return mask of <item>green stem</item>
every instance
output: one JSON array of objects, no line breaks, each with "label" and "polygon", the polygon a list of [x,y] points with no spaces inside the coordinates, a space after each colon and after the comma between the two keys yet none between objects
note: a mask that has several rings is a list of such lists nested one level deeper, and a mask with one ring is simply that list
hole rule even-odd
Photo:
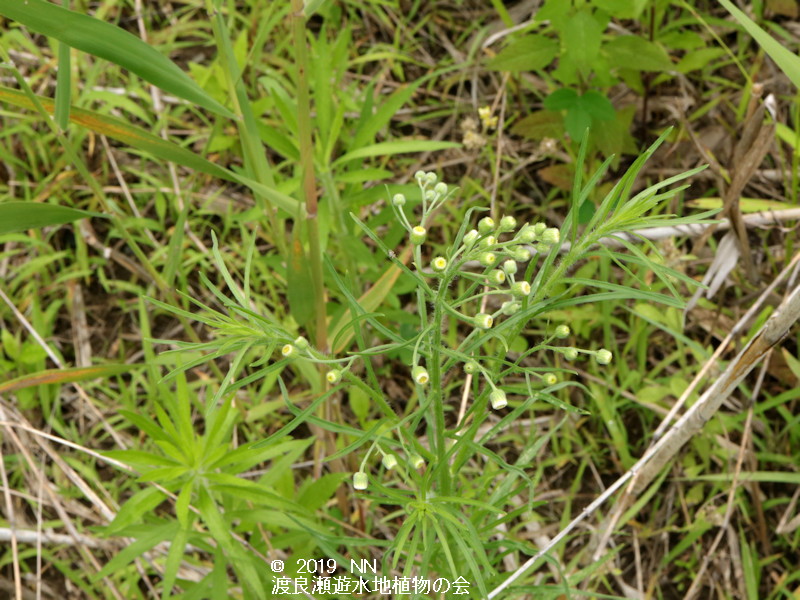
[{"label": "green stem", "polygon": [[451,484],[446,444],[443,393],[442,353],[441,352],[444,312],[442,308],[445,301],[444,295],[448,288],[449,279],[443,278],[440,282],[435,301],[433,320],[433,333],[430,348],[430,391],[433,410],[434,424],[433,446],[437,459],[437,465],[439,488],[439,495],[449,496]]}]

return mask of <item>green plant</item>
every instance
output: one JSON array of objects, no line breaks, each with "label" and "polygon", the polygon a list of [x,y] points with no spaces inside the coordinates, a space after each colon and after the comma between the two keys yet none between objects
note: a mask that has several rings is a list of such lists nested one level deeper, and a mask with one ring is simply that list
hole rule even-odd
[{"label": "green plant", "polygon": [[[516,462],[508,463],[495,449],[498,433],[521,417],[535,412],[542,402],[575,412],[562,398],[566,389],[583,387],[572,380],[570,366],[548,366],[555,354],[569,361],[592,355],[600,366],[613,360],[607,349],[581,349],[555,343],[572,335],[565,323],[553,326],[524,352],[511,352],[530,320],[546,320],[551,313],[587,303],[620,300],[682,306],[676,282],[693,285],[693,280],[656,262],[620,234],[654,226],[704,221],[707,214],[682,219],[654,213],[663,202],[686,187],[670,188],[700,170],[689,171],[632,194],[633,179],[667,134],[640,157],[606,196],[589,224],[580,232],[576,214],[610,161],[584,185],[578,177],[572,208],[561,231],[541,223],[520,225],[510,214],[496,221],[486,216],[470,227],[478,208],[468,210],[452,244],[432,242],[433,215],[457,192],[432,173],[417,172],[419,214],[401,193],[390,201],[397,219],[407,232],[413,269],[394,258],[390,258],[414,286],[418,319],[415,334],[408,339],[358,304],[329,260],[328,273],[349,303],[351,320],[346,324],[360,348],[344,357],[331,356],[250,305],[248,285],[241,289],[228,272],[215,242],[214,256],[233,298],[226,297],[203,276],[204,283],[223,306],[221,311],[191,299],[202,311],[196,315],[154,300],[161,307],[187,318],[199,318],[216,333],[213,342],[181,344],[182,350],[203,353],[173,370],[164,381],[183,381],[182,372],[228,354],[234,355],[220,388],[208,396],[203,409],[206,435],[193,438],[185,400],[158,410],[162,429],[134,415],[128,416],[157,441],[167,456],[120,453],[113,455],[136,466],[151,465],[144,477],[177,492],[184,542],[190,534],[187,505],[196,504],[209,533],[253,594],[268,583],[227,534],[237,517],[238,496],[268,504],[276,491],[262,481],[242,485],[235,475],[277,453],[303,447],[308,440],[291,440],[290,435],[303,426],[326,430],[336,437],[338,450],[329,460],[362,454],[351,485],[371,502],[394,506],[403,523],[388,540],[371,539],[373,546],[386,546],[385,575],[399,568],[405,576],[463,578],[462,564],[481,597],[502,580],[498,554],[489,540],[497,528],[521,515],[517,508],[508,513],[511,496],[525,492],[533,484],[523,467],[547,440],[533,438]],[[262,381],[268,390],[276,383],[293,419],[264,440],[250,440],[229,456],[226,440],[235,422],[234,393]],[[309,536],[308,553],[315,545],[347,569],[349,556],[361,547],[324,516],[321,522],[295,501],[284,498],[281,506],[299,527],[296,534]],[[654,272],[670,295],[600,280],[589,280],[570,274],[575,263],[595,255],[608,257],[627,270]],[[408,375],[413,394],[402,407],[387,403],[372,358],[405,348],[411,350]],[[320,416],[319,406],[355,389],[373,403],[375,415],[360,428]],[[311,387],[310,401],[303,409],[293,402],[283,380],[291,369],[305,378]],[[471,387],[472,401],[454,419],[453,389]],[[382,254],[392,256],[380,236],[356,216],[351,216]],[[255,510],[248,532],[272,527],[263,519],[273,514]],[[318,367],[327,371],[328,390],[318,387]],[[628,254],[604,246],[608,239],[620,240]],[[469,467],[477,461],[487,465],[482,474]],[[329,495],[342,480],[339,476],[328,489]],[[577,291],[593,288],[597,293],[576,295]],[[366,342],[376,337],[384,339],[375,346]],[[569,240],[569,248],[561,254],[563,240]],[[372,466],[376,455],[383,469]],[[279,478],[272,469],[266,480]]]}]

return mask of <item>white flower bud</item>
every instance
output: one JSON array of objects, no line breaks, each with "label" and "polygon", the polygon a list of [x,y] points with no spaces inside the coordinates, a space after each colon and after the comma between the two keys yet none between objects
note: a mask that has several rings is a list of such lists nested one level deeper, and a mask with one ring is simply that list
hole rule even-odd
[{"label": "white flower bud", "polygon": [[555,336],[562,339],[568,337],[570,334],[570,328],[566,325],[558,325],[555,330]]},{"label": "white flower bud", "polygon": [[494,266],[498,260],[497,255],[492,252],[483,252],[478,258],[479,263],[486,267]]},{"label": "white flower bud", "polygon": [[424,458],[417,454],[413,454],[409,456],[409,461],[414,469],[418,469],[422,468],[425,464]]},{"label": "white flower bud", "polygon": [[518,268],[514,260],[509,259],[504,262],[502,266],[503,271],[508,275],[512,275],[517,273]]},{"label": "white flower bud", "polygon": [[500,221],[499,228],[500,232],[508,232],[514,230],[516,227],[516,219],[512,216],[503,216]]},{"label": "white flower bud", "polygon": [[298,355],[297,349],[294,345],[290,344],[285,344],[281,350],[282,355],[287,358],[292,358]]},{"label": "white flower bud", "polygon": [[395,456],[390,454],[388,454],[383,456],[382,463],[386,470],[391,470],[396,466],[398,462]]},{"label": "white flower bud", "polygon": [[447,192],[447,185],[443,182],[438,182],[434,188],[435,193],[441,196],[445,195]]},{"label": "white flower bud", "polygon": [[342,377],[341,371],[337,369],[333,369],[328,371],[326,375],[326,379],[330,384],[334,385],[340,382]]},{"label": "white flower bud", "polygon": [[556,375],[552,373],[548,373],[544,375],[543,380],[546,385],[550,386],[555,385],[558,381],[558,379]]},{"label": "white flower bud", "polygon": [[425,242],[427,232],[425,228],[421,226],[416,226],[412,228],[410,236],[410,241],[415,245],[420,245]]},{"label": "white flower bud", "polygon": [[504,283],[506,279],[506,276],[503,270],[495,269],[490,272],[488,276],[488,280],[490,284],[496,285],[500,285]]},{"label": "white flower bud", "polygon": [[575,347],[571,347],[565,349],[563,354],[566,360],[575,360],[578,356],[578,351]]},{"label": "white flower bud", "polygon": [[530,284],[526,281],[519,281],[512,284],[511,288],[511,292],[514,296],[523,298],[528,296],[531,292],[531,288]]},{"label": "white flower bud", "polygon": [[305,337],[301,336],[294,340],[294,344],[297,349],[301,351],[306,351],[309,347],[309,343]]},{"label": "white flower bud", "polygon": [[479,221],[478,226],[478,230],[483,236],[495,230],[496,225],[495,222],[491,217],[484,217]]},{"label": "white flower bud", "polygon": [[493,317],[486,313],[480,313],[474,317],[474,322],[476,326],[481,329],[491,329],[493,322]]},{"label": "white flower bud", "polygon": [[558,229],[554,228],[548,228],[542,233],[541,237],[541,241],[546,244],[551,246],[559,243],[560,239],[560,233]]},{"label": "white flower bud", "polygon": [[366,473],[362,471],[354,473],[353,480],[353,485],[354,489],[359,490],[363,490],[367,488],[368,484],[368,477]]},{"label": "white flower bud", "polygon": [[602,365],[606,365],[610,363],[613,357],[611,352],[606,349],[599,349],[595,354],[595,359],[598,364]]},{"label": "white flower bud", "polygon": [[495,389],[490,393],[489,398],[491,405],[493,409],[498,410],[506,407],[508,403],[507,401],[507,397],[504,391],[499,389]]},{"label": "white flower bud", "polygon": [[417,365],[412,368],[412,378],[416,383],[420,385],[424,385],[428,383],[430,378],[428,373],[426,369],[420,365]]},{"label": "white flower bud", "polygon": [[402,193],[398,193],[393,196],[393,197],[392,201],[395,207],[401,207],[405,205],[406,201],[405,197]]},{"label": "white flower bud", "polygon": [[474,229],[469,231],[464,235],[463,239],[463,243],[467,249],[470,249],[474,244],[480,234],[477,230]]},{"label": "white flower bud", "polygon": [[509,316],[516,314],[521,308],[521,303],[514,301],[507,301],[502,304],[501,309],[502,314]]}]

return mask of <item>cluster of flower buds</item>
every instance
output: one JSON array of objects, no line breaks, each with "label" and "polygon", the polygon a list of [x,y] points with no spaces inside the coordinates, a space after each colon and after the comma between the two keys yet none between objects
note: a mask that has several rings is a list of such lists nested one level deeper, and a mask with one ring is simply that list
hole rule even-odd
[{"label": "cluster of flower buds", "polygon": [[[364,470],[360,470],[353,474],[353,487],[357,490],[365,490],[368,486],[368,475]],[[411,453],[406,459],[405,464],[413,469],[418,470],[425,466],[425,461],[418,453]],[[397,457],[393,454],[383,454],[381,463],[386,471],[392,470],[399,464]]]}]

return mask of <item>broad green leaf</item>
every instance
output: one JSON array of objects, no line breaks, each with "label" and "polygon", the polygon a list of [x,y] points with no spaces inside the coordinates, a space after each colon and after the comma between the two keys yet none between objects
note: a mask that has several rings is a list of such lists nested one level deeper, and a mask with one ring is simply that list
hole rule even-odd
[{"label": "broad green leaf", "polygon": [[219,115],[234,119],[233,114],[209,96],[180,68],[154,48],[127,31],[89,16],[69,10],[43,0],[0,0],[0,14],[16,21],[36,32],[55,39],[74,48],[114,63],[134,73],[163,90],[176,95]]},{"label": "broad green leaf", "polygon": [[726,8],[774,61],[795,86],[800,88],[800,57],[794,54],[767,33],[728,0],[720,0],[721,4]]},{"label": "broad green leaf", "polygon": [[492,70],[515,72],[540,70],[549,65],[558,54],[558,41],[538,34],[531,34],[510,42],[498,55],[486,62],[486,67]]},{"label": "broad green leaf", "polygon": [[24,231],[30,229],[35,229],[47,226],[58,225],[93,216],[101,217],[105,215],[71,208],[53,204],[37,202],[14,202],[0,203],[0,234]]},{"label": "broad green leaf", "polygon": [[558,138],[564,131],[563,118],[560,112],[548,110],[540,110],[529,114],[512,126],[511,133],[536,141],[542,140],[546,138]]},{"label": "broad green leaf", "polygon": [[674,70],[675,67],[667,54],[662,47],[655,43],[641,37],[632,35],[616,37],[603,46],[613,67],[632,69],[640,71],[656,71],[660,72]]},{"label": "broad green leaf", "polygon": [[600,50],[602,33],[601,25],[593,15],[586,10],[581,10],[566,21],[562,33],[562,42],[565,53],[585,76],[589,74]]},{"label": "broad green leaf", "polygon": [[561,88],[552,93],[543,100],[543,105],[546,109],[554,111],[571,109],[577,106],[579,101],[579,97],[576,91],[570,88]]},{"label": "broad green leaf", "polygon": [[616,115],[613,105],[607,97],[595,90],[589,90],[580,97],[580,106],[589,113],[594,120],[613,120]]}]

